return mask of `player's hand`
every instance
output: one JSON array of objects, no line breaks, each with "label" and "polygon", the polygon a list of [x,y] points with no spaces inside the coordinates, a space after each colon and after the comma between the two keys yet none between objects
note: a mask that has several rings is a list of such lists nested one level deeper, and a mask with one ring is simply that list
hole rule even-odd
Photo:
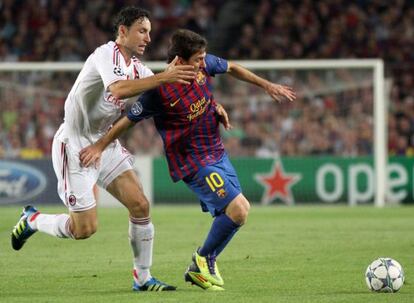
[{"label": "player's hand", "polygon": [[93,144],[82,149],[79,153],[79,159],[81,163],[81,166],[86,167],[93,165],[96,167],[100,166],[99,165],[102,153],[102,150],[95,145]]},{"label": "player's hand", "polygon": [[217,103],[216,106],[216,113],[219,115],[220,121],[223,125],[226,130],[229,130],[233,128],[229,121],[229,119],[228,115],[226,111],[222,105]]},{"label": "player's hand", "polygon": [[296,99],[296,95],[292,88],[286,86],[268,82],[270,83],[265,87],[266,92],[276,101],[281,102],[286,99],[289,101],[293,101]]},{"label": "player's hand", "polygon": [[166,82],[169,83],[177,82],[183,84],[187,85],[192,83],[191,82],[196,78],[196,74],[194,71],[194,67],[191,65],[177,65],[178,57],[176,56],[172,62],[168,65],[164,72],[166,78]]}]

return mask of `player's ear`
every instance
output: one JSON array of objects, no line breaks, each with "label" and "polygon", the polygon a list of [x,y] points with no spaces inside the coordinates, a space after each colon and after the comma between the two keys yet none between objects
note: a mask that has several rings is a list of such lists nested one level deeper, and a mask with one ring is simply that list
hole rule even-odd
[{"label": "player's ear", "polygon": [[119,25],[118,31],[118,35],[121,36],[125,36],[128,30],[128,28],[124,25]]},{"label": "player's ear", "polygon": [[178,56],[178,58],[177,62],[179,65],[183,65],[187,64],[187,61],[183,59],[183,58]]}]

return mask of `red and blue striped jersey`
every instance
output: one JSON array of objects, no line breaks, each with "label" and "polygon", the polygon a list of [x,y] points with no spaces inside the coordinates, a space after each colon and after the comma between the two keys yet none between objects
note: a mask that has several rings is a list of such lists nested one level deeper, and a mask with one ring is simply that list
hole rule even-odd
[{"label": "red and blue striped jersey", "polygon": [[135,122],[152,117],[156,127],[163,140],[165,153],[169,167],[170,175],[175,182],[197,171],[202,167],[213,164],[220,160],[224,153],[224,147],[220,136],[219,125],[219,118],[216,112],[216,104],[212,92],[212,76],[227,72],[227,60],[208,54],[205,58],[205,68],[199,70],[195,80],[189,86],[178,83],[172,83],[164,84],[157,88],[145,92],[133,105],[128,114],[128,118]]}]

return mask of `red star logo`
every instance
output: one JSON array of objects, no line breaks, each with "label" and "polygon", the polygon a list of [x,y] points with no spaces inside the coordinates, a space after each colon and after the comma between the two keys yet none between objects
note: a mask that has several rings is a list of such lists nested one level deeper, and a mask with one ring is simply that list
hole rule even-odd
[{"label": "red star logo", "polygon": [[279,198],[284,202],[289,205],[294,204],[294,199],[291,191],[291,187],[298,182],[301,178],[301,174],[286,174],[282,165],[278,160],[275,160],[272,170],[269,174],[255,174],[255,180],[265,187],[265,191],[261,199],[261,203],[266,205],[271,203],[274,199]]}]

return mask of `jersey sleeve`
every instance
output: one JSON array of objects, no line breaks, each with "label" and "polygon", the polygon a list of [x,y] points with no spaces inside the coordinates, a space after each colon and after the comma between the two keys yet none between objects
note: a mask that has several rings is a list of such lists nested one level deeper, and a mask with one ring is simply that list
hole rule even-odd
[{"label": "jersey sleeve", "polygon": [[93,54],[94,64],[96,68],[102,79],[106,91],[110,85],[115,82],[121,80],[126,80],[127,76],[120,69],[116,64],[116,57],[115,50],[111,49],[105,45],[97,48]]},{"label": "jersey sleeve", "polygon": [[151,69],[146,66],[142,64],[140,64],[138,68],[139,78],[144,78],[149,77],[154,75],[154,74]]},{"label": "jersey sleeve", "polygon": [[226,73],[228,69],[228,64],[227,60],[224,59],[210,54],[207,54],[205,58],[206,70],[210,76],[215,76],[215,74],[219,74]]},{"label": "jersey sleeve", "polygon": [[128,119],[136,123],[141,121],[141,120],[150,118],[161,114],[161,98],[159,94],[157,89],[155,89],[144,92],[132,106],[130,110],[127,115]]}]

